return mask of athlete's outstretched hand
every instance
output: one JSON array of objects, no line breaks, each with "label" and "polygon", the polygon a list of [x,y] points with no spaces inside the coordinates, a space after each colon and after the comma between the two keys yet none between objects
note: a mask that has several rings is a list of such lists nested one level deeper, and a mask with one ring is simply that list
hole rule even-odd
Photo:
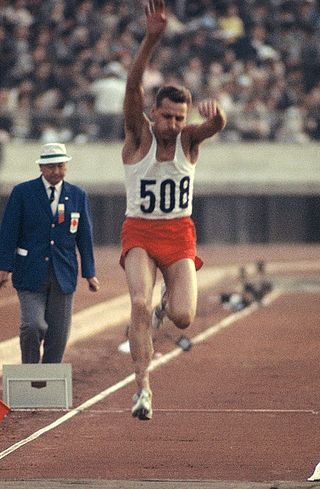
[{"label": "athlete's outstretched hand", "polygon": [[224,112],[221,108],[217,103],[215,99],[210,98],[201,101],[198,105],[199,114],[208,121],[214,122],[215,127],[217,127],[219,131],[225,127],[226,123],[226,116]]},{"label": "athlete's outstretched hand", "polygon": [[148,34],[152,35],[159,36],[165,31],[167,23],[167,18],[166,13],[165,4],[164,0],[149,0],[148,4],[145,8],[145,12],[147,21],[147,30]]},{"label": "athlete's outstretched hand", "polygon": [[216,100],[212,99],[206,99],[198,103],[198,109],[199,113],[203,118],[208,119],[212,119],[216,116],[217,112],[217,105]]},{"label": "athlete's outstretched hand", "polygon": [[217,103],[215,99],[205,99],[198,104],[198,110],[200,115],[204,118],[208,120],[214,120],[225,119],[225,115],[224,113]]}]

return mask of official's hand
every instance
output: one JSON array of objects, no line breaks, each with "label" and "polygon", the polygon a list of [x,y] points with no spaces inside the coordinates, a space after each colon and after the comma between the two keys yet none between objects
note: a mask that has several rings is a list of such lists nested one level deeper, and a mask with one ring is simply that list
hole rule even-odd
[{"label": "official's hand", "polygon": [[9,280],[9,276],[10,272],[6,271],[0,271],[0,288],[2,287],[6,287],[6,285]]},{"label": "official's hand", "polygon": [[100,285],[98,279],[95,277],[90,277],[92,278],[87,278],[89,290],[93,292],[97,292],[100,288]]}]

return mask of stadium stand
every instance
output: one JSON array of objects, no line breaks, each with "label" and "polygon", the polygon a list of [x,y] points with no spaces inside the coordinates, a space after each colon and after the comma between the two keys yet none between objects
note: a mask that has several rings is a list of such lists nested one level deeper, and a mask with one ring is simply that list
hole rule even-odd
[{"label": "stadium stand", "polygon": [[[201,98],[214,95],[228,114],[228,125],[218,138],[224,141],[267,141],[302,143],[320,139],[320,6],[318,0],[168,0],[169,22],[167,33],[161,49],[157,51],[144,79],[146,94],[152,95],[161,83],[185,83],[192,91],[195,103]],[[143,34],[144,16],[142,0],[3,0],[0,9],[0,142],[29,140],[75,142],[110,141],[122,139],[122,107],[123,87],[127,70]],[[196,121],[198,116],[195,110],[192,116]],[[107,100],[115,102],[109,107]]]}]

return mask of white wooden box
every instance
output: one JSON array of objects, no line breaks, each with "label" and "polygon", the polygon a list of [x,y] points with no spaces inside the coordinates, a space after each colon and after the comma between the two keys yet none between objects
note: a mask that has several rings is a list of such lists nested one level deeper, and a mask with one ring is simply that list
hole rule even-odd
[{"label": "white wooden box", "polygon": [[12,408],[68,408],[72,406],[72,368],[71,364],[62,363],[60,364],[33,364],[3,365],[3,390],[4,402]]}]

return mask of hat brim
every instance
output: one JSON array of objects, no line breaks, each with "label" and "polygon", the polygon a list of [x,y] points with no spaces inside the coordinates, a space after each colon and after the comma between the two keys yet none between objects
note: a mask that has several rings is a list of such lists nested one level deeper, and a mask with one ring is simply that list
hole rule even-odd
[{"label": "hat brim", "polygon": [[55,164],[67,162],[71,160],[73,158],[65,154],[65,156],[61,156],[53,157],[52,156],[48,157],[48,158],[44,156],[36,161],[36,163],[44,165],[49,164]]}]

